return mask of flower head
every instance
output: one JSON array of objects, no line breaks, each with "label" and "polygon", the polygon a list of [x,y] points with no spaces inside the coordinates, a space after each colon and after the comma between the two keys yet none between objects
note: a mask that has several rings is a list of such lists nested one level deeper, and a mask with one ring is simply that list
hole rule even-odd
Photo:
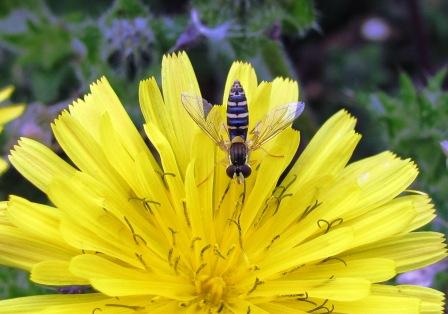
[{"label": "flower head", "polygon": [[[5,124],[16,118],[22,114],[25,108],[25,106],[21,104],[16,104],[14,105],[4,106],[0,107],[0,133],[3,129]],[[11,95],[14,89],[11,85],[7,87],[0,90],[0,102],[7,100]],[[8,166],[7,162],[0,158],[0,174],[7,170]]]},{"label": "flower head", "polygon": [[[182,107],[180,95],[185,92],[201,95],[196,78],[187,56],[182,53],[164,57],[162,64],[162,92],[153,77],[140,84],[140,103],[146,122],[145,131],[157,153],[152,153],[132,123],[106,79],[102,79],[91,86],[91,93],[77,101],[52,124],[55,137],[74,165],[69,164],[38,142],[23,138],[11,153],[11,162],[29,180],[48,196],[52,205],[37,204],[14,195],[2,205],[0,230],[0,261],[4,264],[29,270],[35,283],[52,286],[90,286],[97,292],[78,295],[47,295],[0,301],[0,313],[20,312],[25,313],[211,313],[441,313],[442,294],[432,289],[415,286],[391,286],[383,283],[397,274],[428,265],[446,256],[443,234],[413,231],[434,218],[434,209],[427,194],[405,191],[418,175],[415,165],[388,152],[347,164],[361,136],[354,131],[355,121],[346,111],[339,111],[324,124],[281,182],[276,183],[294,155],[299,143],[299,133],[289,127],[250,157],[257,164],[243,185],[228,178],[222,161],[228,157],[199,128]],[[252,127],[269,109],[299,99],[297,82],[281,78],[258,84],[254,69],[248,64],[236,62],[231,66],[221,103],[225,103],[231,84],[238,78],[246,92]]]}]

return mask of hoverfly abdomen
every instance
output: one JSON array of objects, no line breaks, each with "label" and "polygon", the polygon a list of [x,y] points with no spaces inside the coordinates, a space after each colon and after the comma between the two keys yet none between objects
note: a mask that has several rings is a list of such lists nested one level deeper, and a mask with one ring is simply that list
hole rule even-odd
[{"label": "hoverfly abdomen", "polygon": [[228,99],[227,110],[227,123],[229,135],[231,141],[235,138],[239,136],[244,142],[247,137],[247,131],[249,123],[249,116],[246,96],[240,82],[236,80],[233,84],[230,91]]}]

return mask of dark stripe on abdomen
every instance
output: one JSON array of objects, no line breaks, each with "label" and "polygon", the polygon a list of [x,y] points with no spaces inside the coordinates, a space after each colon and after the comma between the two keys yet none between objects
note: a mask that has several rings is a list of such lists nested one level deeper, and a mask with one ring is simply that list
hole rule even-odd
[{"label": "dark stripe on abdomen", "polygon": [[248,108],[247,105],[245,106],[228,106],[227,109],[227,113],[235,114],[239,114],[248,112]]},{"label": "dark stripe on abdomen", "polygon": [[246,98],[244,93],[236,95],[234,95],[230,94],[228,100],[228,101],[237,103],[241,102],[246,101]]},{"label": "dark stripe on abdomen", "polygon": [[243,117],[245,118],[236,117],[238,118],[227,118],[227,122],[228,126],[235,127],[243,127],[248,125],[249,121],[248,117]]}]

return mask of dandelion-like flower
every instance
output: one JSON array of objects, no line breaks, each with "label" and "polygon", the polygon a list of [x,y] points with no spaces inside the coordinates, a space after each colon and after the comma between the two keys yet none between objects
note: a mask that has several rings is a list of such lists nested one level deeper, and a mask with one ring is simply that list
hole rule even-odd
[{"label": "dandelion-like flower", "polygon": [[[0,107],[0,133],[3,129],[5,124],[16,118],[22,114],[25,108],[25,106],[21,104],[14,104],[16,105],[11,105]],[[6,101],[10,97],[14,90],[14,89],[11,85],[0,90],[0,103]],[[8,163],[0,158],[0,174],[1,174],[8,169]]]},{"label": "dandelion-like flower", "polygon": [[[48,196],[52,205],[42,205],[13,195],[2,207],[0,233],[0,262],[27,270],[35,283],[67,289],[92,286],[91,293],[36,296],[0,301],[0,313],[264,313],[442,313],[443,294],[435,290],[416,286],[396,286],[384,284],[397,274],[426,266],[446,257],[443,234],[414,231],[434,218],[434,209],[427,194],[407,190],[418,174],[414,163],[387,152],[347,164],[361,136],[354,131],[355,121],[346,111],[339,111],[324,124],[281,182],[277,182],[298,148],[299,133],[289,127],[250,157],[257,164],[243,185],[227,177],[222,161],[227,156],[199,129],[181,105],[181,93],[201,94],[191,65],[185,53],[164,57],[162,64],[162,93],[153,77],[140,84],[140,103],[146,122],[145,131],[157,154],[153,154],[129,118],[105,78],[91,85],[91,93],[73,103],[52,125],[55,137],[74,165],[69,164],[43,145],[30,139],[22,139],[11,153],[11,163],[29,180]],[[224,92],[224,104],[231,85],[237,78],[245,88],[252,124],[271,108],[299,99],[297,82],[281,78],[258,84],[254,69],[248,64],[234,63],[229,72]]]}]

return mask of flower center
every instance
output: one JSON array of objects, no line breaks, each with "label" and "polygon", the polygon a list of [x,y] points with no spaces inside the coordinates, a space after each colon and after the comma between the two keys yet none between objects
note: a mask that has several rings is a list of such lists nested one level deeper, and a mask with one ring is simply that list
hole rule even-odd
[{"label": "flower center", "polygon": [[226,286],[226,284],[222,277],[212,277],[202,282],[201,289],[201,291],[204,296],[210,303],[214,305],[218,305],[222,299],[225,292]]}]

